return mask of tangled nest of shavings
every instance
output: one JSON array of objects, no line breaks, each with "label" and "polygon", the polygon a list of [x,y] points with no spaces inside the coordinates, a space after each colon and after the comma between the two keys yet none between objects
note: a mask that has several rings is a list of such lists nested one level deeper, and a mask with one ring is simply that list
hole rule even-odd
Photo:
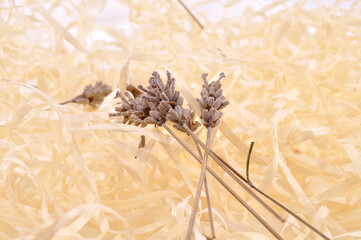
[{"label": "tangled nest of shavings", "polygon": [[[275,1],[268,5],[248,6],[241,10],[238,1],[184,1],[203,25],[202,30],[177,1],[162,0],[158,1],[102,1],[45,0],[40,2],[34,1],[3,1],[0,5],[0,203],[0,239],[182,239],[185,235],[201,167],[163,128],[145,127],[123,124],[109,120],[109,113],[115,112],[117,88],[124,93],[127,84],[144,85],[155,69],[164,78],[168,69],[177,80],[176,85],[186,104],[196,111],[198,122],[201,114],[197,99],[202,88],[202,74],[207,72],[210,80],[216,80],[222,71],[227,76],[222,82],[224,95],[230,103],[224,110],[222,119],[211,141],[211,149],[244,175],[249,143],[255,141],[250,168],[250,177],[253,183],[334,239],[361,239],[361,77],[361,5],[359,1],[337,1],[333,4],[310,7],[301,0],[292,5],[287,1]],[[217,239],[274,239],[270,233],[209,175],[208,181]],[[287,222],[279,223],[241,188],[210,159],[209,164],[229,185],[286,239],[317,239],[316,235],[289,215],[271,204]],[[81,94],[84,86],[101,81],[114,89],[97,108],[71,103],[64,105],[57,104]],[[205,196],[202,194],[195,223],[195,240],[210,234]],[[178,136],[196,151],[191,137],[179,132]],[[206,129],[202,126],[194,133],[205,142]],[[147,139],[144,148],[137,148],[141,134]],[[109,11],[119,10],[118,14],[110,16]],[[217,12],[207,11],[214,6]]]}]

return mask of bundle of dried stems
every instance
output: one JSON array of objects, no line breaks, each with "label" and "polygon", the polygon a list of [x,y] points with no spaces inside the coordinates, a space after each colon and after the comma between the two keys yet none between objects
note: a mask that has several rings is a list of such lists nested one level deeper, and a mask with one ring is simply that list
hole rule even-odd
[{"label": "bundle of dried stems", "polygon": [[[212,169],[207,166],[208,154],[238,183],[254,198],[281,222],[287,222],[282,217],[252,191],[250,187],[254,189],[259,193],[276,204],[289,213],[324,239],[329,239],[328,237],[279,202],[263,192],[259,189],[250,181],[247,173],[247,179],[238,172],[210,149],[210,139],[212,130],[219,124],[223,114],[220,110],[226,107],[229,103],[223,94],[221,80],[225,77],[224,73],[219,74],[218,80],[208,83],[207,79],[207,74],[203,74],[202,78],[204,82],[201,94],[201,99],[197,99],[201,109],[201,114],[200,118],[203,124],[207,129],[207,135],[206,144],[202,143],[198,137],[193,132],[200,126],[200,122],[194,121],[195,113],[191,108],[183,109],[183,99],[179,91],[175,90],[175,80],[167,70],[167,82],[164,84],[158,72],[153,72],[152,77],[148,80],[149,84],[146,88],[139,84],[139,89],[145,92],[139,97],[133,98],[126,92],[127,100],[120,92],[116,95],[121,98],[122,102],[120,106],[115,108],[116,113],[110,113],[109,117],[123,116],[122,123],[132,124],[139,126],[145,127],[149,124],[156,126],[163,126],[202,166],[192,211],[186,236],[187,240],[191,239],[194,222],[202,187],[204,185],[206,196],[212,236],[212,239],[216,239],[213,220],[211,205],[206,177],[206,169],[252,214],[278,239],[284,238],[254,210],[230,187]],[[191,136],[198,150],[198,155],[193,152],[190,147],[175,134],[166,124],[167,121],[172,122],[174,128]],[[203,155],[199,147],[199,145],[205,150]],[[247,165],[249,164],[250,150]],[[244,183],[249,184],[248,188]]]}]

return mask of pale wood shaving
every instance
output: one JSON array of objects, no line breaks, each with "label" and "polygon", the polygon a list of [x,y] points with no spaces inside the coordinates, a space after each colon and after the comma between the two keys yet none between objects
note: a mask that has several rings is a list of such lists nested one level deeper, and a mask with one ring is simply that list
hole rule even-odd
[{"label": "pale wood shaving", "polygon": [[[305,7],[303,0],[292,5],[285,1],[275,1],[256,10],[252,7],[244,8],[243,12],[231,12],[239,1],[200,1],[193,5],[191,1],[184,1],[203,26],[203,31],[177,1],[131,1],[123,0],[118,3],[128,10],[130,15],[120,14],[116,21],[117,26],[127,26],[129,31],[122,31],[98,21],[100,12],[106,11],[106,1],[46,1],[39,3],[31,1],[6,1],[1,3],[0,26],[0,205],[0,239],[183,239],[187,226],[200,167],[180,145],[160,128],[123,125],[109,120],[108,115],[119,100],[114,99],[117,90],[113,90],[96,110],[76,105],[61,106],[57,104],[65,99],[72,99],[86,86],[99,80],[124,92],[129,84],[136,85],[145,84],[154,69],[165,77],[168,69],[177,80],[177,86],[186,103],[201,117],[197,99],[202,88],[201,73],[209,73],[210,81],[216,80],[222,71],[228,77],[222,81],[223,94],[231,104],[224,110],[218,133],[211,142],[212,149],[244,174],[249,143],[255,141],[250,177],[255,184],[287,206],[333,239],[359,239],[361,235],[361,174],[360,170],[361,136],[361,96],[360,92],[361,26],[359,1],[336,1],[325,6]],[[222,239],[272,239],[271,235],[213,179],[208,178],[217,238]],[[285,224],[275,223],[271,217],[214,164],[209,164],[249,203],[287,239],[317,239],[315,234],[284,212],[279,213],[288,220]],[[200,205],[201,213],[196,220],[196,238],[200,239],[210,234],[205,198],[202,194]],[[208,4],[216,4],[221,17],[216,21],[203,9]],[[141,134],[148,138],[143,149],[137,148]],[[68,22],[63,22],[56,11],[65,12],[70,17]],[[206,131],[200,127],[194,134],[205,140]],[[194,149],[192,141],[185,133],[181,138]],[[107,38],[95,39],[95,31],[101,32]]]}]

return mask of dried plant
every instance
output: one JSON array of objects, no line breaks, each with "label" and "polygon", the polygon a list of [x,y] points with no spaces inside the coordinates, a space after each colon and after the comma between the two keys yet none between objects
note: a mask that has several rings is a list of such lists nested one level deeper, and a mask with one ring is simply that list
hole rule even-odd
[{"label": "dried plant", "polygon": [[[221,73],[218,80],[208,83],[206,79],[207,75],[203,74],[202,78],[204,82],[201,97],[198,101],[202,109],[202,113],[201,118],[204,126],[208,128],[207,137],[207,141],[204,145],[192,131],[198,127],[199,123],[194,122],[194,112],[189,109],[182,108],[183,100],[178,91],[175,90],[175,80],[168,71],[167,74],[167,81],[165,85],[157,72],[153,72],[152,76],[149,80],[149,86],[146,88],[140,85],[139,89],[145,92],[141,97],[132,98],[129,94],[125,94],[127,99],[120,94],[118,95],[122,100],[121,106],[116,108],[116,113],[110,114],[110,116],[123,116],[123,123],[132,124],[144,127],[148,124],[159,126],[163,126],[202,166],[201,175],[199,185],[199,189],[202,185],[201,181],[203,177],[206,184],[205,170],[212,174],[228,191],[278,239],[283,239],[268,223],[243,200],[211,169],[207,166],[206,161],[208,153],[214,159],[219,166],[256,200],[280,221],[283,223],[287,221],[278,214],[267,204],[261,199],[245,184],[249,185],[258,192],[275,203],[303,223],[309,227],[320,236],[325,239],[330,239],[283,205],[257,188],[209,148],[209,141],[211,133],[211,129],[219,124],[222,113],[219,111],[229,104],[225,99],[222,93],[221,85],[221,81],[225,76]],[[175,128],[192,136],[197,145],[199,152],[199,157],[165,124],[167,120],[175,123]],[[205,150],[203,161],[202,157],[198,144]],[[215,239],[214,229],[212,231],[212,238]],[[208,206],[210,207],[210,203],[207,199]],[[188,228],[191,233],[193,228]],[[298,227],[291,223],[290,224],[298,228]],[[207,188],[205,187],[207,196]]]},{"label": "dried plant", "polygon": [[[195,116],[194,112],[189,109],[182,108],[183,100],[179,92],[175,90],[175,80],[167,70],[167,81],[165,85],[157,72],[153,72],[152,77],[148,80],[149,84],[146,89],[141,85],[139,85],[139,89],[145,92],[140,98],[134,98],[125,92],[126,98],[120,93],[118,95],[122,101],[120,107],[116,107],[116,113],[111,113],[109,117],[123,116],[122,124],[132,124],[144,127],[148,124],[152,124],[156,126],[163,126],[187,151],[191,153],[194,158],[202,164],[202,155],[200,152],[199,157],[181,140],[164,124],[168,120],[174,123],[175,128],[188,134],[193,134],[193,130],[197,129],[200,124],[193,121]],[[276,236],[279,236],[270,225],[269,225],[245,202],[213,171],[206,166],[206,168],[234,197],[243,205],[268,229]],[[210,203],[209,196],[206,202]],[[209,208],[210,210],[210,204],[208,204]],[[212,233],[213,237],[214,239],[214,233]],[[208,192],[206,189],[207,195],[208,196]]]},{"label": "dried plant", "polygon": [[165,86],[159,74],[155,70],[149,80],[149,85],[145,89],[141,84],[137,87],[146,93],[142,95],[142,99],[143,98],[153,103],[154,103],[152,110],[158,110],[160,114],[160,119],[163,124],[166,120],[166,117],[170,109],[174,109],[177,105],[182,107],[183,103],[183,99],[180,95],[180,92],[175,90],[175,79],[171,77],[171,73],[167,70],[167,81]]},{"label": "dried plant", "polygon": [[103,101],[106,96],[111,93],[112,90],[110,85],[105,84],[101,82],[103,81],[97,81],[95,85],[94,86],[90,84],[85,86],[83,93],[79,95],[68,101],[60,103],[62,105],[69,103],[76,103],[89,105],[95,108],[97,108]]},{"label": "dried plant", "polygon": [[[122,92],[117,92],[116,98],[120,98],[122,101],[122,105],[115,108],[116,113],[110,113],[109,116],[112,117],[122,116],[123,118],[122,123],[125,124],[129,124],[129,125],[133,124],[137,126],[145,127],[149,124],[154,124],[150,122],[149,123],[148,119],[151,109],[149,102],[144,99],[137,97],[135,99],[127,92],[125,92],[126,99],[121,93]],[[145,136],[141,134],[141,139],[138,148],[145,148]],[[139,90],[135,91],[132,91],[133,97],[136,92],[140,92]],[[127,87],[128,91],[129,84]]]},{"label": "dried plant", "polygon": [[[202,155],[199,149],[199,157],[194,154],[164,123],[168,120],[176,124],[173,126],[180,131],[189,133],[197,129],[200,124],[198,122],[194,122],[195,113],[189,109],[182,108],[183,100],[179,92],[175,90],[175,79],[171,76],[170,72],[167,72],[167,81],[165,85],[157,72],[153,72],[152,76],[149,80],[149,85],[145,89],[141,84],[138,88],[145,92],[140,98],[133,98],[127,93],[125,93],[126,99],[120,92],[116,95],[122,100],[121,105],[115,109],[117,113],[110,113],[111,117],[119,116],[123,117],[122,123],[127,124],[132,124],[144,127],[148,124],[152,124],[156,126],[162,126],[173,136],[202,164]],[[242,204],[248,209],[251,209],[226,183],[210,169],[208,169],[225,188]],[[253,211],[253,213],[267,228],[272,229],[262,218]],[[210,210],[210,203],[208,191],[206,186],[206,191],[208,206]],[[214,228],[212,225],[212,234],[214,239]],[[212,218],[211,212],[209,209],[210,217]]]},{"label": "dried plant", "polygon": [[[115,108],[116,113],[110,113],[109,117],[123,116],[122,124],[133,124],[137,126],[145,127],[149,124],[152,124],[156,126],[160,126],[165,123],[167,119],[177,124],[173,126],[179,130],[185,132],[185,129],[181,126],[184,122],[194,132],[200,125],[199,123],[194,121],[195,116],[195,112],[190,109],[186,109],[182,108],[183,103],[183,99],[180,95],[180,92],[175,90],[175,80],[167,70],[167,81],[165,85],[159,75],[155,70],[149,80],[149,84],[146,88],[141,85],[137,87],[141,90],[136,90],[127,86],[127,90],[132,90],[133,96],[135,92],[137,94],[142,91],[145,92],[138,97],[133,98],[126,92],[126,99],[119,91],[117,95],[122,101],[121,106]],[[140,148],[144,146],[144,138],[143,136],[139,146]]]},{"label": "dried plant", "polygon": [[172,74],[167,70],[167,81],[165,85],[160,76],[157,72],[153,72],[152,77],[148,80],[149,84],[147,88],[144,88],[141,84],[138,88],[145,92],[141,97],[151,103],[152,109],[149,118],[146,120],[151,123],[160,125],[165,123],[167,119],[168,120],[176,124],[174,126],[176,129],[181,131],[186,132],[182,126],[184,122],[193,132],[198,128],[200,124],[194,120],[195,116],[195,112],[190,109],[191,108],[185,109],[182,107],[183,103],[183,97],[180,96],[180,92],[175,89],[175,79],[170,75]]},{"label": "dried plant", "polygon": [[[206,147],[209,148],[210,142],[211,133],[211,129],[218,125],[223,114],[220,110],[226,107],[230,103],[224,99],[221,81],[225,77],[224,73],[220,73],[218,81],[214,81],[209,84],[207,80],[207,74],[203,74],[202,77],[204,82],[203,87],[201,91],[201,99],[196,98],[200,105],[201,109],[201,118],[204,125],[207,129]],[[208,193],[206,175],[206,170],[208,157],[208,153],[205,152],[198,184],[194,202],[186,236],[186,239],[189,240],[191,236],[194,224],[197,209],[200,197],[203,184],[204,183],[205,190],[207,195]],[[211,204],[207,198],[208,211],[209,211],[211,227],[212,237],[214,239],[216,238],[213,224],[212,211],[210,206]],[[195,144],[199,145],[194,138]]]},{"label": "dried plant", "polygon": [[187,133],[186,128],[185,130],[182,126],[184,122],[192,131],[194,131],[200,126],[200,122],[194,121],[195,116],[195,112],[193,111],[189,108],[185,109],[177,105],[174,109],[170,109],[167,115],[166,119],[174,123],[175,123],[174,128],[180,131]]},{"label": "dried plant", "polygon": [[152,110],[148,101],[139,97],[134,99],[128,92],[125,92],[126,99],[120,92],[117,92],[117,93],[116,97],[121,98],[122,102],[121,106],[115,108],[116,113],[114,113],[108,114],[112,117],[119,116],[123,116],[122,124],[128,124],[130,125],[133,124],[137,126],[146,127],[148,123],[144,120],[149,116],[149,112]]},{"label": "dried plant", "polygon": [[201,114],[201,118],[203,123],[206,128],[211,127],[213,128],[218,125],[223,114],[223,113],[219,111],[226,107],[230,103],[224,99],[221,81],[225,77],[224,73],[220,73],[218,81],[213,81],[209,84],[207,80],[207,74],[203,74],[202,77],[204,82],[203,87],[201,91],[201,99],[196,99],[199,103],[202,110]]}]

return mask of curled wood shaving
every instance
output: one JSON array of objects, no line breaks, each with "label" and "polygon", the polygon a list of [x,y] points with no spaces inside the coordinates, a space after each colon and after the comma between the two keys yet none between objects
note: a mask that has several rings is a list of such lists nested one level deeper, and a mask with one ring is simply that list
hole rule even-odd
[{"label": "curled wood shaving", "polygon": [[[223,94],[231,104],[224,110],[218,133],[211,141],[212,149],[244,174],[249,142],[255,140],[250,177],[255,184],[307,220],[327,235],[335,239],[357,239],[361,237],[359,216],[361,211],[360,196],[361,182],[359,160],[361,149],[360,40],[360,3],[356,1],[336,1],[327,5],[305,5],[304,1],[293,4],[285,1],[276,1],[269,5],[255,5],[235,11],[239,1],[201,1],[194,4],[184,1],[203,26],[202,31],[177,1],[121,1],[116,3],[116,19],[103,18],[103,13],[108,16],[109,2],[99,0],[76,3],[72,1],[46,0],[38,4],[25,1],[5,1],[1,3],[0,26],[1,43],[0,48],[0,203],[0,236],[5,239],[34,239],[38,238],[69,239],[183,239],[186,230],[200,168],[177,142],[159,128],[147,128],[111,123],[108,118],[109,110],[118,103],[113,90],[99,108],[87,111],[74,104],[64,107],[55,103],[77,96],[74,90],[100,79],[114,88],[125,90],[127,82],[135,87],[143,83],[155,69],[164,77],[168,68],[177,80],[177,87],[188,104],[201,116],[197,100],[203,84],[199,76],[206,72],[216,80],[221,71],[228,77],[222,81]],[[217,238],[222,239],[272,239],[268,232],[242,208],[210,177],[209,184]],[[224,175],[229,184],[287,239],[317,238],[312,233],[285,213],[280,213],[290,222],[279,224],[234,183]],[[196,236],[210,235],[204,195],[202,195],[195,224]],[[148,137],[144,148],[137,148],[141,134]],[[215,7],[220,18],[205,10],[209,4]],[[194,134],[205,140],[205,131],[200,128]],[[68,14],[68,22],[58,16],[59,12]],[[191,140],[183,133],[183,140],[194,147]],[[216,173],[223,174],[221,170],[215,167]]]}]

